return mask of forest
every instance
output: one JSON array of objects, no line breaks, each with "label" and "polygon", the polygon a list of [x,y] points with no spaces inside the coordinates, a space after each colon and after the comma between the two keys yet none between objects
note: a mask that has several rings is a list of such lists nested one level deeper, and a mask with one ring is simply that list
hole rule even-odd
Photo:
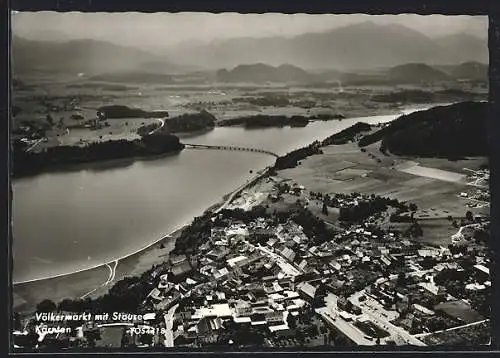
[{"label": "forest", "polygon": [[408,115],[403,115],[389,125],[374,133],[366,135],[359,140],[359,146],[363,147],[381,141],[380,151],[384,153],[389,152],[398,155],[407,155],[427,157],[440,157],[452,159],[457,159],[468,156],[489,156],[489,132],[488,127],[489,105],[485,102],[463,102],[447,106],[439,106],[423,111],[414,112]]}]

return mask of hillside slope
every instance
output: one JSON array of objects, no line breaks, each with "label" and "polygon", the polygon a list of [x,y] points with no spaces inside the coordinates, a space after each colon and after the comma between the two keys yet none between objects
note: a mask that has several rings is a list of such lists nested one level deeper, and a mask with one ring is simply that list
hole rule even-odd
[{"label": "hillside slope", "polygon": [[415,112],[408,115],[403,115],[384,128],[372,134],[364,136],[359,143],[361,147],[381,141],[381,151],[401,155],[456,158],[468,156],[489,156],[489,139],[487,126],[489,106],[487,102],[463,102],[447,106],[434,107],[428,110]]},{"label": "hillside slope", "polygon": [[405,83],[430,82],[447,81],[451,79],[451,76],[442,71],[422,63],[410,63],[394,67],[389,70],[388,75],[390,82]]}]

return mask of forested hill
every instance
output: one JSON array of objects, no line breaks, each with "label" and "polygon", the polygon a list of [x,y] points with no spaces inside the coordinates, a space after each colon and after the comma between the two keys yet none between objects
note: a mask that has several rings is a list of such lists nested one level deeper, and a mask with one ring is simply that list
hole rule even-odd
[{"label": "forested hill", "polygon": [[408,115],[403,115],[384,128],[374,133],[365,136],[360,140],[359,145],[364,146],[381,141],[381,151],[399,155],[409,155],[431,157],[437,157],[458,158],[468,156],[489,156],[487,123],[489,105],[485,102],[463,102],[457,104],[435,107],[428,110],[415,112]]}]

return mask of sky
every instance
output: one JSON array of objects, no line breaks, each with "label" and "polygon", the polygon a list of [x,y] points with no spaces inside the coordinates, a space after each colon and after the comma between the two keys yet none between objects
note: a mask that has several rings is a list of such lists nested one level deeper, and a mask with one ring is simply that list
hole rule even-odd
[{"label": "sky", "polygon": [[398,23],[419,31],[430,37],[439,36],[462,32],[482,37],[487,37],[488,20],[487,16],[457,16],[435,15],[422,16],[413,14],[395,15],[374,15],[354,14],[350,15],[308,14],[248,14],[226,13],[221,14],[199,13],[97,13],[17,12],[12,14],[12,34],[35,40],[53,40],[57,41],[87,38],[110,41],[117,44],[146,48],[166,47],[189,41],[209,42],[213,40],[240,37],[293,36],[308,32],[319,32],[369,20],[379,24]]}]

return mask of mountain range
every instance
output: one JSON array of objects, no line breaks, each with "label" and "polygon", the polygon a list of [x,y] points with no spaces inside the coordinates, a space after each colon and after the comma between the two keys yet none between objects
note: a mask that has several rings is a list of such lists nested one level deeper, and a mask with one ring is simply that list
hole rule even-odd
[{"label": "mountain range", "polygon": [[11,43],[11,65],[14,73],[36,70],[96,74],[117,71],[139,69],[147,69],[152,72],[177,72],[180,67],[170,62],[163,56],[157,55],[135,48],[116,45],[108,42],[91,39],[53,42],[45,41],[34,41],[14,36]]},{"label": "mountain range", "polygon": [[488,63],[488,53],[487,40],[466,34],[459,34],[438,38],[430,38],[419,32],[400,25],[380,25],[369,22],[364,22],[318,33],[308,33],[292,37],[237,38],[214,41],[208,44],[202,44],[198,42],[188,42],[166,49],[161,53],[151,53],[146,51],[98,40],[78,40],[51,42],[33,41],[14,36],[12,43],[12,64],[14,72],[38,69],[98,74],[115,71],[134,70],[162,73],[175,73],[200,68],[210,69],[231,68],[238,65],[259,63],[277,66],[284,64],[292,64],[307,70],[328,69],[344,71],[353,71],[383,67],[387,68],[407,63],[448,64],[457,64],[471,61]]},{"label": "mountain range", "polygon": [[264,63],[276,66],[285,63],[291,63],[306,69],[329,68],[344,70],[352,70],[394,66],[411,62],[420,62],[432,64],[456,64],[469,61],[488,62],[487,39],[464,34],[460,34],[431,39],[419,32],[400,25],[377,25],[370,21],[319,33],[308,33],[293,37],[242,38],[215,41],[206,45],[173,47],[169,58],[175,61],[181,61],[210,68],[233,67],[240,64]]}]

